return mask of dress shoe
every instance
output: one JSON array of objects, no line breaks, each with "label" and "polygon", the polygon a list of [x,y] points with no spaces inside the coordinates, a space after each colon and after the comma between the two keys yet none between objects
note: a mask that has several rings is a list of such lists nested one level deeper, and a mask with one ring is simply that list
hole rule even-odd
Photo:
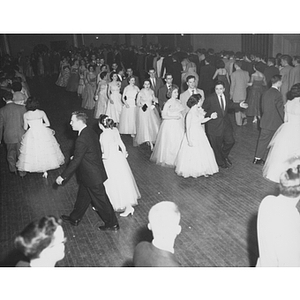
[{"label": "dress shoe", "polygon": [[227,157],[226,159],[225,157],[225,161],[228,166],[232,166],[232,164],[231,160]]},{"label": "dress shoe", "polygon": [[131,205],[128,209],[127,207],[126,209],[122,214],[121,212],[120,216],[125,217],[126,217],[131,214],[132,216],[134,212],[134,209]]},{"label": "dress shoe", "polygon": [[19,171],[19,176],[23,178],[26,174],[28,172],[24,171]]},{"label": "dress shoe", "polygon": [[99,230],[106,231],[115,231],[115,232],[119,230],[120,226],[119,228],[119,224],[116,224],[112,226],[102,225],[104,226],[99,226]]},{"label": "dress shoe", "polygon": [[253,163],[254,164],[260,165],[264,165],[264,160],[259,158],[254,158]]},{"label": "dress shoe", "polygon": [[73,226],[78,226],[81,220],[82,219],[73,220],[69,217],[71,216],[63,215],[62,214],[61,219],[66,222],[71,224]]},{"label": "dress shoe", "polygon": [[229,167],[227,163],[223,163],[225,164],[219,165],[219,167],[224,169],[228,169]]}]

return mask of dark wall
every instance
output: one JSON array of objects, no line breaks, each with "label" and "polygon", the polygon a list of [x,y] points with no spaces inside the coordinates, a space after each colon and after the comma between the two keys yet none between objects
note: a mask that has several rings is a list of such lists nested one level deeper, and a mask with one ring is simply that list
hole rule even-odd
[{"label": "dark wall", "polygon": [[67,45],[73,45],[73,35],[71,34],[7,34],[9,46],[10,46],[11,55],[16,56],[17,53],[21,50],[23,50],[26,55],[32,53],[34,47],[38,44],[45,44],[50,50],[51,46],[51,42],[54,42],[65,41]]}]

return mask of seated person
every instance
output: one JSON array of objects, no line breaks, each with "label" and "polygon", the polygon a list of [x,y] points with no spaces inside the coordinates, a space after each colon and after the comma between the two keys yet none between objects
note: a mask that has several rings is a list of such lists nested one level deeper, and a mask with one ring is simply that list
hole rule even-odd
[{"label": "seated person", "polygon": [[148,217],[149,221],[148,227],[152,232],[154,238],[152,243],[145,241],[142,242],[137,245],[134,252],[133,261],[134,266],[141,267],[177,267],[181,265],[176,260],[174,253],[174,243],[177,236],[181,231],[181,226],[179,225],[180,219],[180,213],[176,204],[168,201],[164,201],[155,205],[150,209]]},{"label": "seated person", "polygon": [[64,258],[65,254],[65,246],[66,238],[64,237],[64,233],[60,220],[53,216],[46,216],[37,221],[35,221],[26,226],[24,230],[15,238],[15,247],[28,258],[29,262],[23,261],[18,261],[17,267],[54,267],[56,263]]}]

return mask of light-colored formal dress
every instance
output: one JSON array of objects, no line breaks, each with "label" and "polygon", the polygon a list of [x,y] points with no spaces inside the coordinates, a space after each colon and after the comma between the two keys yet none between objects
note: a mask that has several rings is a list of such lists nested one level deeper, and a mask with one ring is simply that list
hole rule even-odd
[{"label": "light-colored formal dress", "polygon": [[150,160],[160,165],[173,167],[180,148],[184,133],[184,125],[182,111],[183,113],[184,108],[180,101],[181,100],[170,98],[165,104],[162,113],[162,119],[163,119],[152,154]]},{"label": "light-colored formal dress", "polygon": [[269,195],[263,199],[259,207],[258,213],[257,226],[259,252],[259,256],[256,267],[300,267],[300,215],[296,206],[300,198],[291,198],[281,195],[277,196]]},{"label": "light-colored formal dress", "polygon": [[269,145],[270,149],[263,170],[263,176],[270,180],[275,182],[279,182],[279,177],[288,167],[291,159],[299,157],[300,159],[300,98],[294,98],[293,100],[289,101],[285,104],[285,121],[278,129],[274,135]]},{"label": "light-colored formal dress", "polygon": [[125,209],[129,204],[133,206],[138,204],[137,200],[141,197],[138,187],[126,158],[126,148],[121,138],[117,128],[109,129],[111,128],[105,128],[100,136],[100,142],[102,153],[103,162],[108,178],[104,183],[105,189],[108,196],[115,211],[120,211]]}]

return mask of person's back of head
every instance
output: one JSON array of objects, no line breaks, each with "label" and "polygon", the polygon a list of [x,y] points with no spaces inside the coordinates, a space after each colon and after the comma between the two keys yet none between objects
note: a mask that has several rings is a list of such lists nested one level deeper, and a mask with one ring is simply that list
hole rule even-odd
[{"label": "person's back of head", "polygon": [[36,261],[42,259],[44,264],[55,265],[55,263],[63,258],[65,249],[64,245],[65,239],[63,229],[62,229],[60,220],[53,216],[45,216],[39,220],[32,222],[26,226],[22,232],[15,238],[15,247],[22,253],[31,261],[34,260]]},{"label": "person's back of head", "polygon": [[300,196],[300,161],[299,159],[295,159],[295,161],[291,163],[291,167],[286,171],[281,174],[279,182],[279,186],[280,194],[290,198],[296,198]]},{"label": "person's back of head", "polygon": [[180,213],[178,207],[175,203],[168,201],[162,201],[151,208],[149,212],[148,217],[149,221],[148,228],[152,231],[154,239],[158,238],[173,239],[175,240],[176,236],[181,232],[181,226],[179,225],[180,219]]},{"label": "person's back of head", "polygon": [[13,94],[9,91],[4,91],[3,95],[3,99],[5,102],[12,101],[13,97]]}]

